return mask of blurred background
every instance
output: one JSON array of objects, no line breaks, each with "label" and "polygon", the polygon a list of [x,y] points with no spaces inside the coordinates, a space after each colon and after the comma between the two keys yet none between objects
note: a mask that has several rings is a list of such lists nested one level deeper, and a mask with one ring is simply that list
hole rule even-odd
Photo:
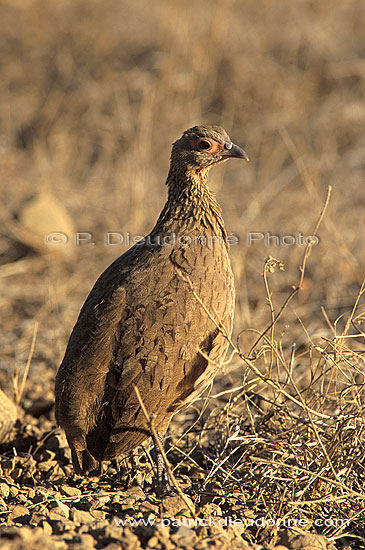
[{"label": "blurred background", "polygon": [[[297,0],[207,0],[187,1],[63,0],[14,0],[0,3],[0,142],[1,204],[0,270],[2,326],[1,337],[1,380],[3,387],[10,383],[9,374],[25,366],[36,321],[38,333],[23,406],[29,410],[39,400],[53,400],[53,379],[81,305],[100,272],[128,246],[104,246],[105,232],[140,235],[150,232],[164,204],[171,143],[189,126],[202,123],[223,125],[234,142],[246,149],[251,163],[232,161],[214,169],[209,179],[222,207],[227,227],[240,241],[230,249],[237,289],[235,336],[243,329],[263,330],[271,320],[262,279],[264,260],[271,255],[284,263],[286,269],[269,275],[274,304],[278,308],[297,280],[305,246],[267,246],[263,239],[248,246],[247,235],[251,232],[283,236],[311,235],[330,184],[333,189],[328,210],[319,231],[319,239],[310,256],[302,292],[291,305],[282,328],[283,347],[330,335],[345,323],[340,316],[351,311],[361,283],[364,266],[364,214],[365,198],[363,178],[365,105],[363,100],[365,71],[363,26],[365,7],[363,1]],[[45,244],[45,235],[60,231],[70,238],[67,244]],[[94,244],[73,245],[75,232],[90,232]],[[246,352],[251,340],[241,341]]]}]

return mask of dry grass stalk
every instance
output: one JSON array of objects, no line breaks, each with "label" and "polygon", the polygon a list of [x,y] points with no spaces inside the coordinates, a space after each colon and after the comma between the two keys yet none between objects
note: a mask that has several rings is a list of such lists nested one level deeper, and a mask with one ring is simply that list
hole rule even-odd
[{"label": "dry grass stalk", "polygon": [[19,372],[16,373],[13,380],[13,384],[16,404],[19,405],[23,396],[25,387],[35,347],[37,337],[38,329],[38,324],[37,320],[34,324],[32,339],[28,355],[27,361],[22,378],[20,385],[19,384]]}]

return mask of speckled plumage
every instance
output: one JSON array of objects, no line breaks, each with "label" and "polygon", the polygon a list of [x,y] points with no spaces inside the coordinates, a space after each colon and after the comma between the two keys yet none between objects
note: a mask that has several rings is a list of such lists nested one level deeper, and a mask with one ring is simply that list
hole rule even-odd
[{"label": "speckled plumage", "polygon": [[[204,304],[223,324],[227,332],[231,334],[235,299],[234,284],[228,253],[228,245],[220,207],[205,181],[211,165],[231,157],[247,158],[243,150],[232,144],[226,132],[220,127],[201,126],[188,129],[173,146],[168,177],[168,199],[154,228],[144,241],[134,246],[110,265],[98,279],[84,304],[72,333],[56,379],[56,420],[65,430],[72,453],[74,469],[79,473],[91,473],[97,470],[101,461],[124,455],[139,445],[150,435],[146,421],[134,390],[136,385],[159,434],[164,434],[173,413],[193,401],[210,383],[227,350],[228,342],[198,302],[188,282],[187,277]],[[211,144],[210,152],[206,150],[206,143]],[[212,360],[207,361],[199,350]]]}]

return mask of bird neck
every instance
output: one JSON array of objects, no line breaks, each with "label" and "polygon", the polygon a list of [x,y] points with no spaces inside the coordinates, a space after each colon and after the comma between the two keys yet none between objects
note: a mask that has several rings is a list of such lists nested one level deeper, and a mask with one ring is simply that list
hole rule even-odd
[{"label": "bird neck", "polygon": [[226,238],[227,235],[222,215],[222,211],[216,199],[214,194],[208,187],[206,181],[208,176],[209,168],[198,172],[188,169],[181,173],[170,168],[166,183],[168,187],[168,198],[154,229],[153,232],[167,232],[171,231],[188,232],[198,229],[203,233],[208,233]]}]

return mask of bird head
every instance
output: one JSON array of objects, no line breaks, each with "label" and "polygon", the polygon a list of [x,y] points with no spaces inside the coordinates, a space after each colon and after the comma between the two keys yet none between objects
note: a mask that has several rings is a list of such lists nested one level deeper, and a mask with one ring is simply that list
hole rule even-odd
[{"label": "bird head", "polygon": [[245,151],[233,143],[224,129],[218,126],[194,126],[184,132],[181,138],[174,142],[171,157],[172,162],[183,166],[187,172],[192,172],[197,174],[202,181],[206,180],[210,168],[217,163],[222,162],[231,158],[239,158],[249,160]]}]

